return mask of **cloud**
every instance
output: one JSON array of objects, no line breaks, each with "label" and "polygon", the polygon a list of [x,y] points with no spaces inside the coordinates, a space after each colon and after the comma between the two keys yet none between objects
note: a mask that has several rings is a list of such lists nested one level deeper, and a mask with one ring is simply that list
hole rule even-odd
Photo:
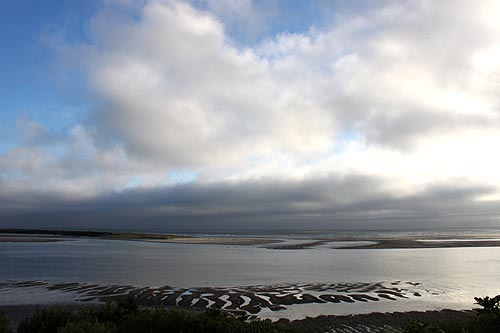
[{"label": "cloud", "polygon": [[[167,219],[196,220],[208,215],[226,219],[287,221],[349,221],[430,219],[435,215],[447,223],[454,210],[459,217],[468,216],[466,210],[493,220],[498,212],[490,206],[500,198],[500,159],[493,155],[500,140],[499,102],[500,74],[500,32],[498,4],[491,0],[472,5],[469,1],[383,1],[359,10],[336,11],[329,24],[314,25],[305,33],[279,33],[249,44],[235,32],[239,21],[246,27],[264,28],[268,19],[260,7],[250,1],[225,1],[226,7],[212,1],[112,1],[107,1],[88,23],[88,42],[66,41],[59,47],[66,61],[71,58],[88,84],[89,105],[95,106],[88,119],[69,127],[64,133],[52,133],[32,121],[22,120],[25,143],[0,154],[1,195],[9,197],[9,208],[29,211],[53,206],[52,214],[69,210],[66,196],[106,222],[112,217],[141,216],[156,221]],[[191,175],[183,180],[173,175],[186,172]]]},{"label": "cloud", "polygon": [[[96,17],[92,25],[94,34],[101,37],[93,48],[93,56],[89,62],[89,79],[101,106],[95,115],[99,133],[110,133],[120,140],[131,155],[170,167],[196,167],[245,164],[248,160],[283,151],[307,156],[329,148],[333,128],[329,121],[321,118],[320,111],[308,106],[304,96],[284,89],[274,76],[265,59],[261,59],[250,49],[238,49],[232,46],[225,36],[223,26],[216,19],[185,4],[151,2],[143,8],[141,20],[135,24],[118,20],[106,13]],[[129,41],[125,44],[115,42],[125,39]]]},{"label": "cloud", "polygon": [[[270,155],[285,154],[292,158],[303,159],[327,153],[337,142],[338,136],[347,130],[356,131],[373,145],[410,149],[414,140],[423,135],[454,131],[461,127],[487,127],[491,124],[498,124],[498,99],[491,93],[498,85],[498,81],[486,86],[474,84],[487,82],[475,61],[478,57],[488,58],[492,38],[499,35],[483,22],[480,11],[475,17],[465,16],[470,7],[464,3],[450,15],[446,6],[416,4],[412,2],[391,5],[365,17],[346,18],[341,24],[325,31],[315,31],[302,35],[281,35],[253,49],[235,47],[225,34],[224,27],[217,18],[183,3],[153,1],[145,5],[138,21],[117,18],[106,12],[95,17],[92,23],[92,34],[100,38],[93,44],[88,76],[102,107],[96,114],[99,132],[112,134],[124,142],[129,153],[142,159],[157,160],[165,166],[196,167],[244,166],[249,160],[264,159]],[[491,39],[480,39],[479,35],[490,35]]]},{"label": "cloud", "polygon": [[272,179],[231,183],[198,184],[194,183],[156,188],[127,190],[76,201],[60,197],[48,197],[35,193],[22,197],[26,207],[20,214],[18,206],[14,206],[6,196],[2,196],[1,216],[7,225],[21,224],[35,226],[40,222],[47,226],[58,227],[75,224],[82,227],[112,228],[117,227],[154,228],[211,228],[252,229],[256,228],[313,229],[323,228],[340,229],[348,227],[359,228],[369,228],[392,227],[408,229],[432,226],[437,220],[441,226],[460,225],[474,217],[476,226],[490,226],[498,220],[491,216],[499,213],[498,203],[476,201],[478,196],[491,192],[493,188],[470,186],[457,186],[450,184],[438,184],[433,189],[420,191],[409,196],[402,196],[387,189],[382,179],[367,178],[362,176],[352,176],[342,178],[336,177],[312,179],[293,182],[288,180]]}]

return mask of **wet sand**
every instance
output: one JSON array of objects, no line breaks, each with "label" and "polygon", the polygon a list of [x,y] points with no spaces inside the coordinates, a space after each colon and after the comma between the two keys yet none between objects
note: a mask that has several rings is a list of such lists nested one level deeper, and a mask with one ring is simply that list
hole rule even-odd
[{"label": "wet sand", "polygon": [[197,309],[218,308],[239,316],[247,316],[251,318],[257,318],[259,313],[269,311],[273,312],[285,310],[289,307],[298,304],[334,304],[343,303],[393,301],[420,297],[431,292],[422,288],[420,283],[399,281],[370,283],[318,283],[262,285],[234,287],[205,287],[183,288],[167,286],[155,287],[140,287],[128,285],[103,285],[83,283],[51,283],[43,281],[0,281],[0,289],[16,290],[18,288],[45,290],[49,292],[56,292],[68,295],[68,299],[78,303],[95,303],[111,301],[123,296],[130,296],[136,299],[139,305],[149,307],[159,306]]},{"label": "wet sand", "polygon": [[214,237],[193,237],[191,238],[180,238],[165,240],[146,240],[152,242],[170,243],[191,244],[219,245],[261,245],[279,243],[284,241],[278,239],[258,238],[248,238]]}]

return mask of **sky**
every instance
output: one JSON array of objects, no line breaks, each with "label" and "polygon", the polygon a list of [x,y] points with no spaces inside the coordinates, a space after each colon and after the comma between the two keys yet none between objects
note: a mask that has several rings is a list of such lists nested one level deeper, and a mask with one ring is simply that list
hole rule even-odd
[{"label": "sky", "polygon": [[495,0],[472,1],[462,0],[295,1],[219,0],[46,0],[4,0],[0,4],[0,227],[40,227],[155,230],[172,229],[320,229],[406,229],[500,227],[500,2]]}]

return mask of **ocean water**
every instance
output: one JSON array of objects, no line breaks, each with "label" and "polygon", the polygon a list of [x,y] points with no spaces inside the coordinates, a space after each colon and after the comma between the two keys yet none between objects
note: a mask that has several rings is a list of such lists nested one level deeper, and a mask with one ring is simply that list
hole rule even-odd
[{"label": "ocean water", "polygon": [[[323,247],[295,250],[279,250],[253,246],[201,245],[91,239],[73,239],[65,241],[46,243],[0,243],[0,279],[17,281],[36,280],[52,282],[72,282],[145,286],[202,287],[230,287],[283,284],[362,282],[370,283],[400,281],[420,283],[417,289],[425,297],[399,302],[397,308],[390,302],[373,304],[361,303],[331,306],[317,305],[298,305],[288,312],[292,316],[356,312],[420,310],[446,308],[471,308],[474,296],[495,295],[500,293],[500,248],[491,247],[469,248],[397,249],[332,249]],[[11,303],[14,297],[18,302],[34,302],[30,294],[22,296],[4,291],[0,296],[0,303]]]}]

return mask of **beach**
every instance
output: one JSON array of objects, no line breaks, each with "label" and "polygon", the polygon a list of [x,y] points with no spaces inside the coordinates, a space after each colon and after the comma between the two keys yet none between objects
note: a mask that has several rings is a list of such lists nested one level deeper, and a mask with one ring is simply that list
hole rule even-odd
[{"label": "beach", "polygon": [[204,311],[208,309],[219,309],[231,315],[254,319],[288,322],[306,332],[314,332],[328,327],[335,332],[362,332],[364,327],[396,333],[412,317],[441,318],[448,315],[460,321],[471,316],[475,296],[496,295],[500,254],[496,234],[479,233],[472,235],[401,234],[275,235],[236,235],[178,234],[168,239],[161,235],[140,234],[136,237],[128,232],[127,238],[37,234],[5,234],[1,235],[0,306],[16,324],[38,307],[62,305],[77,309],[113,301],[122,296],[133,296],[141,307],[181,308],[190,311]]}]

